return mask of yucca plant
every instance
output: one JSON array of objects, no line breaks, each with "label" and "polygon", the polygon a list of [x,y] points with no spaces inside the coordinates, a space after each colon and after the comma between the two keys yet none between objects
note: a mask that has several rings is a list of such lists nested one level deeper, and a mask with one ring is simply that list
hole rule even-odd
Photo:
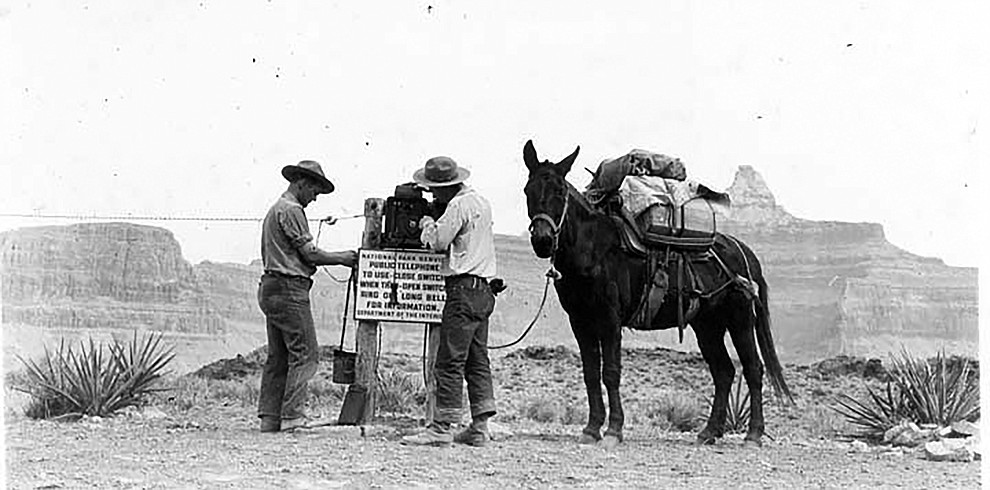
[{"label": "yucca plant", "polygon": [[919,424],[934,424],[945,427],[962,420],[975,420],[980,416],[978,374],[967,362],[953,362],[941,352],[932,360],[913,357],[906,351],[902,351],[900,357],[891,357],[890,377],[884,391],[879,392],[867,387],[869,400],[864,402],[845,394],[840,394],[833,409],[845,417],[847,421],[859,428],[861,435],[872,438],[880,438],[887,430],[904,421],[909,421]]},{"label": "yucca plant", "polygon": [[856,427],[860,435],[867,438],[876,439],[881,439],[886,431],[905,420],[910,420],[909,411],[904,394],[889,380],[884,390],[875,391],[869,387],[865,387],[870,400],[865,402],[844,393],[840,393],[835,400],[837,405],[830,407]]},{"label": "yucca plant", "polygon": [[162,335],[158,334],[139,339],[135,331],[132,341],[126,344],[114,339],[108,344],[96,344],[92,338],[80,343],[77,351],[61,340],[56,351],[50,352],[47,347],[40,363],[17,356],[26,369],[25,383],[13,388],[31,395],[34,401],[26,413],[33,418],[45,418],[88,415],[107,416],[125,407],[139,404],[144,395],[164,389],[156,386],[159,380],[167,373],[165,369],[174,357],[172,348],[162,344]]},{"label": "yucca plant", "polygon": [[979,417],[980,408],[978,375],[967,362],[952,363],[941,351],[931,363],[923,359],[913,358],[904,351],[900,359],[892,360],[895,381],[906,399],[913,420],[917,423],[930,423],[945,427],[962,420],[974,420]]},{"label": "yucca plant", "polygon": [[748,388],[744,383],[744,377],[740,375],[738,378],[734,389],[730,391],[726,420],[725,430],[729,433],[742,433],[747,431],[751,415],[750,408],[750,394]]},{"label": "yucca plant", "polygon": [[[727,408],[726,409],[726,419],[724,428],[727,433],[743,433],[747,431],[751,414],[750,409],[750,395],[747,387],[744,383],[744,376],[739,376],[736,380],[735,387],[730,389]],[[711,410],[713,400],[708,399],[708,409]]]}]

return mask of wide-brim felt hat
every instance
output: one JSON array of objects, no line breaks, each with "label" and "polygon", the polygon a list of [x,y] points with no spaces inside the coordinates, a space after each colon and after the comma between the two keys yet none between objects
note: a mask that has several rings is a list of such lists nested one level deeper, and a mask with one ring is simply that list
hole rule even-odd
[{"label": "wide-brim felt hat", "polygon": [[439,187],[455,185],[464,182],[470,175],[470,171],[462,167],[459,167],[453,159],[445,156],[439,156],[428,159],[423,168],[416,171],[413,175],[413,180],[420,185],[427,187]]},{"label": "wide-brim felt hat", "polygon": [[325,175],[319,163],[311,160],[305,160],[293,165],[288,165],[282,168],[281,172],[284,178],[291,182],[297,181],[300,177],[306,177],[320,184],[320,193],[327,194],[333,192],[335,188],[333,184]]}]

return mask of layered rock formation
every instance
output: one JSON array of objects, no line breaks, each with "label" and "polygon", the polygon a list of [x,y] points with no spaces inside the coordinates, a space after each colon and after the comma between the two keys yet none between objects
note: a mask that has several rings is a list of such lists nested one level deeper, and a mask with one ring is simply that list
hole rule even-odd
[{"label": "layered rock formation", "polygon": [[2,257],[3,318],[5,323],[18,323],[50,328],[86,329],[91,328],[125,328],[141,325],[167,332],[209,335],[223,334],[224,330],[223,318],[213,307],[197,283],[193,268],[182,258],[179,245],[170,232],[159,228],[121,223],[101,223],[61,227],[38,227],[0,234]]},{"label": "layered rock formation", "polygon": [[[170,231],[122,222],[24,229],[0,233],[0,296],[7,369],[12,366],[12,353],[32,355],[61,338],[128,336],[134,329],[162,331],[176,344],[178,371],[188,371],[220,358],[248,352],[265,343],[264,318],[257,306],[256,293],[260,264],[187,263]],[[977,270],[945,266],[940,260],[916,256],[890,245],[878,224],[809,221],[795,217],[779,206],[761,177],[750,167],[741,167],[728,191],[734,203],[729,214],[719,216],[718,228],[745,241],[760,257],[768,281],[774,333],[781,358],[790,361],[811,361],[839,354],[881,356],[902,346],[925,355],[943,346],[949,353],[977,354]],[[543,310],[539,311],[548,263],[535,257],[526,238],[497,236],[499,271],[510,287],[500,296],[492,319],[491,344],[513,341],[540,312],[535,329],[518,347],[535,344],[576,346],[567,321],[551,287]],[[338,343],[344,308],[346,268],[317,273],[311,296],[320,343]],[[412,324],[391,324],[382,329],[384,349],[417,354],[422,349],[423,327]],[[627,332],[626,345],[665,345],[682,349],[697,349],[689,329],[682,345],[675,332]],[[350,320],[346,348],[353,349],[354,320]]]},{"label": "layered rock formation", "polygon": [[774,331],[779,347],[787,357],[805,359],[837,354],[862,355],[880,355],[903,346],[914,352],[932,353],[939,348],[974,356],[978,353],[978,316],[977,272],[975,268],[948,267],[939,259],[920,257],[895,247],[886,240],[880,224],[813,221],[796,218],[779,206],[762,178],[751,166],[741,166],[728,192],[732,199],[731,212],[719,216],[718,228],[743,240],[760,256],[769,285]]},{"label": "layered rock formation", "polygon": [[[14,354],[32,357],[62,340],[129,338],[135,330],[162,332],[176,348],[175,368],[184,372],[219,358],[249,351],[265,342],[264,318],[257,305],[256,292],[261,266],[206,262],[193,266],[182,258],[180,246],[169,230],[125,223],[101,223],[30,228],[0,233],[0,288],[6,369],[16,365]],[[334,324],[339,327],[342,315],[344,286],[324,275],[318,275],[313,290],[315,320],[327,342]],[[319,301],[330,296],[334,301]]]}]

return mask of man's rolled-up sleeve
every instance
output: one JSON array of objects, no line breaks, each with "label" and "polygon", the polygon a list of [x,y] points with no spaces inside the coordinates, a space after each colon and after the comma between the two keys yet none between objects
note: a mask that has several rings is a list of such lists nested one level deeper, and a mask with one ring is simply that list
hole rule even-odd
[{"label": "man's rolled-up sleeve", "polygon": [[288,239],[291,246],[298,249],[307,243],[313,241],[313,237],[310,232],[308,226],[308,222],[302,210],[297,208],[288,208],[278,213],[278,222],[283,232]]}]

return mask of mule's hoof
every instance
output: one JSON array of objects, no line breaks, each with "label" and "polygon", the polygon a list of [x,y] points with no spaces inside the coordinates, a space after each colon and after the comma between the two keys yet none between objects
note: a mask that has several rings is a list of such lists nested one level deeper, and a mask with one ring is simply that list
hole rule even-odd
[{"label": "mule's hoof", "polygon": [[700,445],[713,445],[716,443],[717,439],[715,436],[708,434],[700,434],[697,438],[696,443]]},{"label": "mule's hoof", "polygon": [[579,439],[579,444],[592,445],[597,443],[600,439],[590,434],[582,433]]},{"label": "mule's hoof", "polygon": [[753,439],[745,438],[743,444],[745,448],[762,448],[762,440],[758,439]]},{"label": "mule's hoof", "polygon": [[610,450],[614,449],[618,446],[620,442],[620,438],[616,436],[612,435],[607,435],[600,441],[599,445],[606,450]]}]

